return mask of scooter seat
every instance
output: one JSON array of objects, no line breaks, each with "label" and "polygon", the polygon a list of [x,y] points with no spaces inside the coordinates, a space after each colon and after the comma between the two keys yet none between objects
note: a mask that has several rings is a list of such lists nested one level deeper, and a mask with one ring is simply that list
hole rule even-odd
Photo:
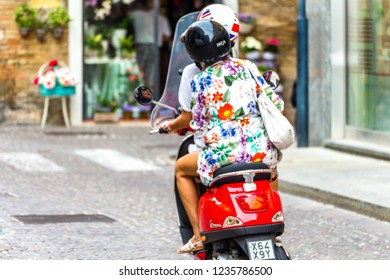
[{"label": "scooter seat", "polygon": [[[215,178],[219,176],[224,174],[233,173],[239,171],[249,170],[270,169],[269,166],[264,163],[260,162],[251,162],[249,163],[236,163],[228,165],[229,166],[222,167],[214,171],[213,176]],[[211,187],[217,187],[224,184],[229,183],[245,182],[245,178],[241,175],[233,175],[226,177],[218,180],[211,184]],[[266,180],[271,181],[271,173],[256,173],[254,179],[255,180]]]}]

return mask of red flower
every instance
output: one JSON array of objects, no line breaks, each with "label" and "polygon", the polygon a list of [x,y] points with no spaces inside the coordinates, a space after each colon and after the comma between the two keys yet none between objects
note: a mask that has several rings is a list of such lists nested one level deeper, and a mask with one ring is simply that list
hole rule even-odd
[{"label": "red flower", "polygon": [[39,77],[36,77],[34,80],[33,84],[36,85],[38,85],[39,79]]},{"label": "red flower", "polygon": [[244,126],[249,124],[249,118],[245,118],[241,120],[240,121],[241,126]]},{"label": "red flower", "polygon": [[221,100],[223,100],[223,96],[222,93],[216,92],[213,96],[213,102],[223,101]]},{"label": "red flower", "polygon": [[220,120],[227,120],[231,119],[231,118],[234,114],[233,107],[228,103],[227,103],[218,110],[218,116]]},{"label": "red flower", "polygon": [[261,89],[258,83],[256,83],[256,91],[257,93],[260,92]]},{"label": "red flower", "polygon": [[256,153],[252,158],[251,161],[254,162],[262,162],[266,155],[265,153],[261,153],[260,152]]},{"label": "red flower", "polygon": [[51,60],[48,64],[48,66],[53,67],[58,65],[58,60]]}]

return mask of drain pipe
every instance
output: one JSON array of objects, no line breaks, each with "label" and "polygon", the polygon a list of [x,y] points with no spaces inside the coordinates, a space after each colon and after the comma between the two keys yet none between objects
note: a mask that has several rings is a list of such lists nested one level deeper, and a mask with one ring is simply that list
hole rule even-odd
[{"label": "drain pipe", "polygon": [[308,147],[308,77],[308,21],[306,17],[305,6],[305,0],[299,0],[298,5],[297,32],[297,97],[296,95],[297,103],[296,123],[297,127],[297,139],[298,147]]}]

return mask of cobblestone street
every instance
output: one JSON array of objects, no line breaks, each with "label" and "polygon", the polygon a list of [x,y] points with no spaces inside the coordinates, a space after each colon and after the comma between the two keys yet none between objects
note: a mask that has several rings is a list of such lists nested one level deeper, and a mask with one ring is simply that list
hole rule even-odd
[{"label": "cobblestone street", "polygon": [[[182,138],[176,135],[148,135],[149,128],[147,124],[137,127],[97,126],[91,128],[73,128],[68,130],[62,127],[48,128],[44,131],[37,127],[23,126],[0,126],[0,259],[77,260],[189,260],[189,256],[175,254],[182,242],[177,228],[173,188],[173,157]],[[283,242],[294,259],[309,260],[324,259],[389,259],[390,239],[390,224],[326,204],[281,192],[286,221],[286,225]]]},{"label": "cobblestone street", "polygon": [[[189,257],[177,255],[175,251],[180,244],[180,237],[177,230],[172,190],[173,170],[169,155],[174,152],[176,147],[175,136],[170,137],[169,144],[161,144],[161,136],[147,134],[148,128],[97,128],[84,130],[48,129],[44,132],[36,128],[17,128],[9,127],[0,129],[1,144],[0,154],[0,259],[185,259]],[[16,219],[16,215],[70,215],[73,214],[103,215],[115,221],[62,223],[24,223]],[[136,166],[129,166],[121,170],[118,165],[112,169],[105,167],[77,154],[75,150],[92,152],[112,151],[141,160],[144,166],[139,166],[140,162],[135,162]],[[29,167],[27,154],[41,155],[41,162],[34,157]],[[14,157],[13,164],[5,164],[6,155]]]}]

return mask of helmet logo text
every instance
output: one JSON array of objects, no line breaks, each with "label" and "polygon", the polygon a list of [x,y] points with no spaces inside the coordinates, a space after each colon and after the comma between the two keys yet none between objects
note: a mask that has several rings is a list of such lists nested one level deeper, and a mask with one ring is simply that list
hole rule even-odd
[{"label": "helmet logo text", "polygon": [[225,45],[226,44],[226,40],[222,40],[224,41],[221,41],[217,43],[217,47],[220,47]]}]

